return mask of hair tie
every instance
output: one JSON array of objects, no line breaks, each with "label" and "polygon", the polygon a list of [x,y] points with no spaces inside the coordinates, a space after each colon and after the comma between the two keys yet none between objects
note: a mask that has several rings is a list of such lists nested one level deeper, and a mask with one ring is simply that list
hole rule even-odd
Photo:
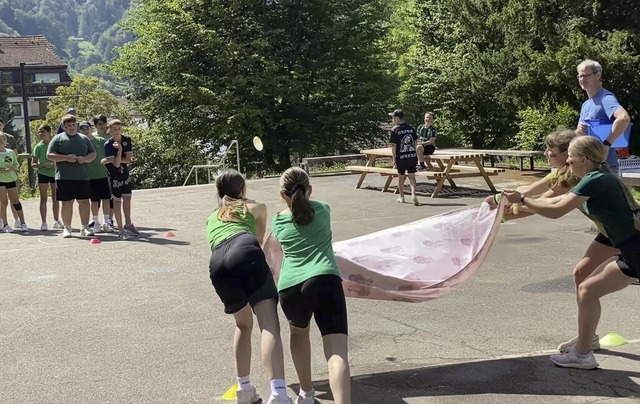
[{"label": "hair tie", "polygon": [[296,193],[299,189],[300,190],[304,193],[306,190],[305,184],[299,183],[292,188],[291,193],[292,195]]}]

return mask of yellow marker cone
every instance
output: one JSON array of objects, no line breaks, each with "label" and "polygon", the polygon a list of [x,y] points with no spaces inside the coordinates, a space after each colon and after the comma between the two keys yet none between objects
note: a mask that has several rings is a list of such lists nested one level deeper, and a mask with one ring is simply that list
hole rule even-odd
[{"label": "yellow marker cone", "polygon": [[600,339],[600,343],[601,345],[610,346],[620,346],[625,345],[629,342],[617,333],[610,333]]},{"label": "yellow marker cone", "polygon": [[236,393],[238,388],[237,385],[233,385],[223,394],[222,399],[224,400],[235,401],[237,397],[237,393]]}]

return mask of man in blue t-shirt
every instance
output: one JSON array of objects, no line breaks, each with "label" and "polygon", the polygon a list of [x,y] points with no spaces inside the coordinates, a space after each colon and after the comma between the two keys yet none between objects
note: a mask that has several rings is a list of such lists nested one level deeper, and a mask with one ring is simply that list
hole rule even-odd
[{"label": "man in blue t-shirt", "polygon": [[615,150],[610,148],[611,144],[624,133],[630,122],[630,118],[627,112],[620,104],[613,93],[602,87],[602,67],[598,62],[587,59],[580,63],[577,68],[579,84],[584,91],[586,91],[588,98],[582,105],[580,115],[577,131],[582,134],[587,134],[588,130],[586,122],[596,120],[612,123],[612,129],[610,134],[603,142],[604,146],[608,149],[607,159],[606,161],[612,172],[617,173],[619,164]]}]

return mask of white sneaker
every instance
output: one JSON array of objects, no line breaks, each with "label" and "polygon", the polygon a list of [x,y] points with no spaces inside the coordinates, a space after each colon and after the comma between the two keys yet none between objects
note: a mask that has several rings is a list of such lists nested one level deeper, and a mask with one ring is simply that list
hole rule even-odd
[{"label": "white sneaker", "polygon": [[64,227],[63,223],[59,220],[56,220],[53,225],[53,229],[64,229]]},{"label": "white sneaker", "polygon": [[[573,347],[577,344],[578,337],[576,337],[559,345],[557,349],[562,353],[567,353]],[[596,333],[593,337],[591,347],[592,350],[599,350],[601,347],[599,341],[599,337]]]},{"label": "white sneaker", "polygon": [[284,398],[279,397],[281,396],[276,396],[272,395],[267,402],[267,404],[293,404],[292,400],[288,397]]},{"label": "white sneaker", "polygon": [[48,226],[46,222],[43,222],[41,225],[40,230],[43,231],[48,231]]},{"label": "white sneaker", "polygon": [[96,221],[93,226],[93,234],[101,232],[101,227],[100,223]]},{"label": "white sneaker", "polygon": [[300,396],[297,397],[295,401],[295,404],[315,404],[315,399],[313,395],[312,396],[308,396],[304,398],[303,398]]},{"label": "white sneaker", "polygon": [[252,404],[261,403],[262,401],[256,391],[254,387],[251,387],[251,390],[248,391],[238,390],[236,394],[236,404]]},{"label": "white sneaker", "polygon": [[5,224],[2,230],[3,232],[7,233],[11,233],[13,232],[13,228],[7,224],[6,226]]},{"label": "white sneaker", "polygon": [[26,223],[23,223],[20,228],[22,232],[27,233],[29,232],[29,229]]},{"label": "white sneaker", "polygon": [[14,228],[21,228],[22,223],[21,222],[19,219],[15,219],[14,226]]},{"label": "white sneaker", "polygon": [[591,350],[587,355],[580,355],[575,347],[572,347],[567,353],[563,353],[552,355],[550,358],[552,362],[561,367],[569,368],[588,369],[594,369],[599,366]]},{"label": "white sneaker", "polygon": [[63,238],[71,238],[72,236],[72,229],[71,227],[67,227],[63,226]]},{"label": "white sneaker", "polygon": [[405,201],[404,197],[397,197],[399,198],[395,201],[398,203],[405,203]]},{"label": "white sneaker", "polygon": [[82,226],[80,234],[81,237],[89,237],[94,236],[94,234],[90,227],[84,226]]},{"label": "white sneaker", "polygon": [[107,233],[113,233],[114,231],[113,227],[108,223],[104,223],[101,227],[102,232]]}]

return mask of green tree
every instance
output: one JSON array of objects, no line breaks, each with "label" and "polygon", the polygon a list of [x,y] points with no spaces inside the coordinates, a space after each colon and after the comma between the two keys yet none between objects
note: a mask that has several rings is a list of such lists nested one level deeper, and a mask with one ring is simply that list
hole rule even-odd
[{"label": "green tree", "polygon": [[[239,139],[242,149],[241,156],[248,161],[263,158],[267,166],[281,168],[289,166],[291,154],[327,153],[336,149],[348,150],[381,138],[379,122],[388,120],[385,110],[393,91],[380,41],[384,34],[384,8],[381,1],[291,0],[268,2],[261,0],[237,0],[207,3],[196,0],[143,0],[128,22],[137,39],[120,49],[120,58],[114,62],[116,72],[133,81],[133,98],[141,112],[153,123],[165,124],[185,142],[202,142],[214,153],[233,139]],[[259,134],[265,142],[264,155],[251,151],[250,138]]]},{"label": "green tree", "polygon": [[8,93],[6,88],[0,85],[0,118],[5,122],[5,126],[3,132],[11,134],[16,136],[16,132],[12,122],[14,115],[10,105],[8,101]]}]

